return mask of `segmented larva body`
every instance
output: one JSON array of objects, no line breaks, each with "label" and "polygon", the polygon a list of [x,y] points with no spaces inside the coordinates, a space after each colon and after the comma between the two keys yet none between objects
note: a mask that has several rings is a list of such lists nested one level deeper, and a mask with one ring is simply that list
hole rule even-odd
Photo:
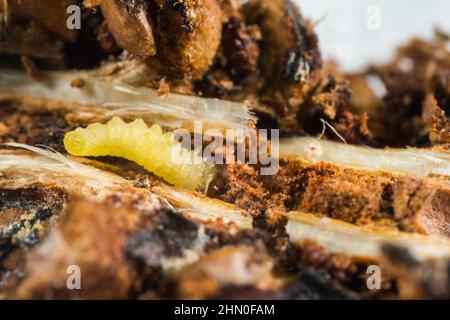
[{"label": "segmented larva body", "polygon": [[173,132],[164,133],[157,123],[149,128],[142,119],[138,119],[131,123],[126,123],[116,116],[106,124],[94,123],[85,128],[79,128],[66,134],[64,138],[64,144],[67,151],[73,156],[111,156],[124,158],[142,166],[147,170],[163,178],[168,182],[185,189],[198,190],[205,188],[213,176],[213,166],[207,164],[192,151],[182,148],[181,144],[173,140]]}]

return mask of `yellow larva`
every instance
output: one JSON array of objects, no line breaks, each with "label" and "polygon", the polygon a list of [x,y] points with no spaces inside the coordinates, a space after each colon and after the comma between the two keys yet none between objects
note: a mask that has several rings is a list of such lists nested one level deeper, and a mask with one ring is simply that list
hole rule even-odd
[{"label": "yellow larva", "polygon": [[[182,148],[181,144],[174,141],[172,132],[164,133],[159,126],[155,124],[150,129],[142,119],[138,119],[128,124],[116,116],[106,124],[94,123],[85,128],[79,128],[66,134],[64,138],[64,144],[67,151],[73,156],[112,156],[124,158],[134,162],[142,166],[147,170],[159,176],[178,187],[194,190],[205,188],[213,176],[213,166],[207,164],[191,151]],[[175,162],[173,155],[178,155]]]}]

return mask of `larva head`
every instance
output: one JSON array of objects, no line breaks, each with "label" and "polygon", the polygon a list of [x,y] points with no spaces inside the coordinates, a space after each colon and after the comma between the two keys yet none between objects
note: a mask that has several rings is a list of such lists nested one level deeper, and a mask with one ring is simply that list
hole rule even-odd
[{"label": "larva head", "polygon": [[71,155],[78,156],[84,156],[88,155],[89,151],[88,143],[91,142],[87,138],[83,128],[79,128],[74,131],[66,133],[64,137],[64,145],[66,149]]}]

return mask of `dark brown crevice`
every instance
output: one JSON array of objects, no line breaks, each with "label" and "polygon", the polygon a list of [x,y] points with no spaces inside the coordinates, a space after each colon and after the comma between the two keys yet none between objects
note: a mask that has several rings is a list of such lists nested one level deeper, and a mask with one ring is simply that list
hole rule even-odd
[{"label": "dark brown crevice", "polygon": [[21,110],[7,104],[0,104],[0,140],[2,143],[11,142],[21,143],[31,145],[35,145],[39,144],[48,146],[58,151],[62,151],[63,147],[63,140],[64,134],[68,131],[70,127],[65,117],[65,113],[57,111],[29,111]]},{"label": "dark brown crevice", "polygon": [[393,188],[391,183],[389,183],[384,186],[379,207],[380,207],[380,211],[385,213],[390,218],[394,219],[395,216],[393,204],[394,197],[394,193]]}]

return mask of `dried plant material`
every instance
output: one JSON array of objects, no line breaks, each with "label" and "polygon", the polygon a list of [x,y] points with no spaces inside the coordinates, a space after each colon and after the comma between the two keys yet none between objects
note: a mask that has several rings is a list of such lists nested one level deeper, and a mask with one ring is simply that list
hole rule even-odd
[{"label": "dried plant material", "polygon": [[[210,249],[230,245],[238,245],[247,241],[261,244],[253,231],[243,231],[235,224],[224,224],[220,222],[199,224],[185,218],[164,204],[164,198],[159,198],[148,189],[134,186],[134,182],[92,166],[109,167],[93,161],[62,156],[46,150],[22,145],[13,145],[36,152],[35,154],[23,151],[1,151],[0,171],[5,174],[0,181],[2,200],[1,212],[5,213],[5,205],[25,213],[29,206],[43,216],[35,222],[29,221],[27,226],[35,226],[44,232],[39,238],[34,233],[34,242],[26,248],[21,249],[10,243],[10,233],[2,233],[2,247],[0,251],[0,264],[4,270],[13,270],[11,266],[5,263],[5,251],[23,255],[20,278],[10,277],[0,285],[3,298],[37,299],[41,297],[65,299],[80,298],[89,299],[105,297],[104,290],[110,291],[109,298],[127,298],[129,290],[149,275],[137,269],[137,265],[146,265],[158,268],[162,271],[161,276],[168,280],[174,279],[174,272],[196,261]],[[89,281],[83,283],[84,290],[66,290],[54,285],[54,280],[66,276],[67,267],[66,263],[79,265],[89,276]],[[156,283],[153,289],[163,296],[168,293]],[[4,232],[3,223],[7,222],[2,214],[0,230]],[[105,282],[105,276],[115,278]],[[47,205],[43,210],[36,204]],[[224,206],[218,203],[215,211]],[[217,205],[211,201],[211,209]],[[21,225],[22,234],[26,234]]]},{"label": "dried plant material", "polygon": [[359,227],[328,218],[320,218],[300,212],[292,212],[289,216],[289,220],[286,230],[291,240],[302,248],[308,248],[312,242],[315,247],[315,259],[324,254],[344,255],[355,261],[369,265],[376,265],[383,270],[384,281],[388,278],[395,279],[399,287],[398,297],[402,299],[448,299],[450,291],[450,287],[447,280],[449,276],[448,267],[450,263],[450,241],[446,239],[407,234],[399,232],[392,232],[371,227]]},{"label": "dried plant material", "polygon": [[102,12],[105,17],[109,30],[113,35],[118,45],[131,53],[145,57],[156,55],[156,45],[151,23],[147,16],[146,8],[143,1],[135,1],[128,3],[127,1],[103,0],[100,4]]},{"label": "dried plant material", "polygon": [[244,229],[252,229],[252,219],[250,215],[243,210],[233,205],[214,199],[209,198],[202,194],[179,189],[164,185],[159,185],[151,189],[160,196],[168,201],[181,212],[194,219],[197,219],[201,221],[223,221],[223,223],[233,223]]},{"label": "dried plant material", "polygon": [[102,1],[103,0],[84,0],[83,3],[84,6],[89,8],[93,8],[99,6]]},{"label": "dried plant material", "polygon": [[257,43],[259,34],[258,36],[259,29],[253,24],[253,30],[242,21],[232,16],[224,25],[222,44],[225,57],[227,57],[227,70],[233,79],[241,79],[257,71],[260,54],[260,49]]},{"label": "dried plant material", "polygon": [[327,218],[320,218],[312,215],[299,212],[294,212],[289,214],[289,221],[286,229],[291,239],[295,242],[299,244],[306,240],[312,240],[316,242],[327,250],[332,253],[342,253],[359,259],[380,261],[383,253],[382,249],[384,245],[394,245],[406,248],[416,257],[421,260],[436,258],[450,258],[450,241],[446,239],[429,237],[420,235],[388,231],[369,227],[359,227],[346,223],[340,221]]},{"label": "dried plant material", "polygon": [[[394,61],[346,78],[333,61],[323,62],[315,29],[319,22],[308,21],[292,0],[98,0],[72,1],[28,0],[14,1],[0,0],[0,50],[2,68],[0,72],[0,142],[5,150],[0,150],[0,299],[106,299],[317,299],[448,298],[450,294],[450,168],[449,135],[450,86],[448,36],[441,32],[433,42],[415,40],[400,49]],[[281,130],[281,146],[270,152],[276,175],[263,175],[263,154],[253,161],[251,152],[278,145],[278,131],[266,139],[257,139],[239,149],[240,133],[252,127]],[[194,151],[206,145],[206,137],[219,141],[226,129],[233,129],[237,136],[224,135],[226,144],[213,151],[232,165],[211,165]],[[66,290],[67,265],[80,266],[83,275],[82,290]],[[73,4],[80,8],[81,30],[68,31],[66,9]],[[373,290],[365,283],[372,263],[382,268],[381,290]],[[368,147],[396,146],[400,149],[376,149]],[[183,145],[173,137],[181,133]],[[407,148],[438,145],[429,149]],[[20,70],[20,56],[26,72]]]},{"label": "dried plant material", "polygon": [[[450,53],[447,40],[437,38],[431,41],[427,41],[419,39],[413,39],[406,44],[398,48],[396,57],[392,61],[385,65],[370,67],[367,73],[368,79],[375,79],[382,88],[382,94],[375,99],[370,97],[370,91],[362,92],[365,96],[360,96],[360,100],[366,99],[365,103],[359,102],[359,110],[368,112],[374,124],[368,125],[375,127],[380,144],[394,147],[431,145],[435,143],[442,143],[437,135],[436,127],[441,127],[447,116],[439,112],[430,112],[430,95],[434,96],[437,105],[444,111],[448,110],[450,98]],[[379,91],[375,86],[371,93]],[[361,93],[361,87],[355,94],[357,95]]]},{"label": "dried plant material", "polygon": [[[78,199],[66,207],[64,220],[52,229],[49,235],[33,250],[25,257],[23,275],[15,288],[7,292],[10,299],[37,299],[41,298],[66,299],[96,299],[100,298],[119,299],[125,296],[136,282],[136,275],[132,265],[127,262],[126,248],[129,235],[137,232],[145,225],[144,218],[160,211],[160,207],[155,206],[149,211],[145,212],[124,206],[117,207],[112,201],[101,203],[90,202],[82,199]],[[83,290],[69,290],[65,287],[54,286],[55,281],[63,281],[67,275],[67,268],[72,265],[78,265],[86,276],[86,281],[83,281]],[[108,252],[116,252],[113,254],[105,254]],[[115,215],[110,215],[113,210]]]},{"label": "dried plant material", "polygon": [[448,300],[450,297],[450,283],[449,285],[450,274],[449,270],[450,262],[448,258],[422,260],[410,252],[407,248],[390,244],[387,244],[382,247],[383,255],[382,263],[392,276],[397,279],[398,293],[400,299],[410,300],[415,299],[427,299]]},{"label": "dried plant material", "polygon": [[446,114],[446,112],[438,106],[437,101],[433,95],[428,95],[424,102],[423,113],[423,117],[425,122],[429,128],[430,132],[430,141],[434,144],[441,144],[450,143],[450,121]]},{"label": "dried plant material", "polygon": [[270,290],[274,291],[282,287],[283,282],[272,275],[272,271],[274,267],[272,259],[263,251],[253,247],[247,246],[235,246],[217,250],[180,270],[174,277],[177,279],[175,287],[179,299],[193,298],[194,299],[207,299],[219,295],[223,286],[251,287],[257,290]]},{"label": "dried plant material", "polygon": [[[383,170],[361,166],[355,167],[340,163],[330,162],[317,156],[298,156],[281,158],[279,171],[276,176],[260,177],[253,167],[245,166],[228,166],[225,177],[211,183],[210,195],[239,206],[252,214],[259,222],[262,218],[269,227],[282,234],[288,210],[297,210],[340,220],[357,225],[376,225],[382,228],[429,235],[450,236],[450,225],[447,221],[450,214],[450,186],[446,175],[429,177],[411,172],[399,172]],[[342,143],[332,150],[346,147]],[[320,152],[317,144],[314,150]],[[376,162],[376,158],[368,160]],[[426,155],[427,160],[433,159]]]},{"label": "dried plant material", "polygon": [[[10,100],[20,102],[30,107],[52,109],[77,110],[80,115],[101,115],[105,118],[117,115],[127,117],[142,118],[150,123],[156,123],[167,128],[176,129],[181,127],[193,130],[194,121],[202,121],[204,128],[225,129],[245,129],[255,118],[245,104],[214,99],[208,99],[197,97],[170,93],[164,98],[159,97],[156,90],[143,86],[142,82],[147,69],[142,63],[135,61],[129,61],[124,63],[114,64],[108,64],[99,70],[72,72],[42,72],[46,82],[37,82],[30,79],[25,73],[9,70],[1,70],[0,75],[0,101]],[[83,88],[73,88],[71,84],[73,80],[83,78],[85,83]]]},{"label": "dried plant material", "polygon": [[0,151],[0,171],[8,175],[8,178],[2,180],[0,185],[4,187],[19,189],[34,185],[47,184],[59,188],[71,196],[77,196],[89,199],[93,201],[101,201],[114,194],[120,198],[125,202],[132,202],[132,200],[141,197],[144,202],[149,200],[153,196],[149,192],[143,189],[134,188],[133,183],[121,177],[111,173],[63,156],[59,154],[43,149],[19,144],[9,144],[10,146],[24,149],[32,151],[32,153],[28,153],[21,151]]},{"label": "dried plant material", "polygon": [[344,144],[347,144],[345,140],[337,131],[333,126],[323,119],[320,119],[323,124],[323,130],[319,138],[319,141],[322,138],[326,131],[327,126]]},{"label": "dried plant material", "polygon": [[157,92],[158,96],[162,97],[166,97],[170,92],[170,87],[168,83],[167,83],[165,78],[164,78],[160,80],[159,85]]},{"label": "dried plant material", "polygon": [[157,0],[153,1],[155,5],[148,10],[148,15],[156,22],[153,28],[153,32],[156,36],[157,40],[157,51],[155,56],[147,59],[147,63],[153,68],[159,71],[161,75],[172,79],[199,79],[206,73],[213,62],[218,50],[221,41],[222,27],[222,11],[218,0],[204,0],[200,1],[194,0],[173,1]]},{"label": "dried plant material", "polygon": [[387,172],[399,174],[408,174],[416,176],[427,176],[436,175],[450,177],[450,153],[423,149],[374,149],[374,148],[345,145],[329,141],[313,139],[314,138],[293,138],[282,140],[280,144],[280,155],[284,158],[302,158],[314,163],[326,162],[351,168],[374,171]]}]

